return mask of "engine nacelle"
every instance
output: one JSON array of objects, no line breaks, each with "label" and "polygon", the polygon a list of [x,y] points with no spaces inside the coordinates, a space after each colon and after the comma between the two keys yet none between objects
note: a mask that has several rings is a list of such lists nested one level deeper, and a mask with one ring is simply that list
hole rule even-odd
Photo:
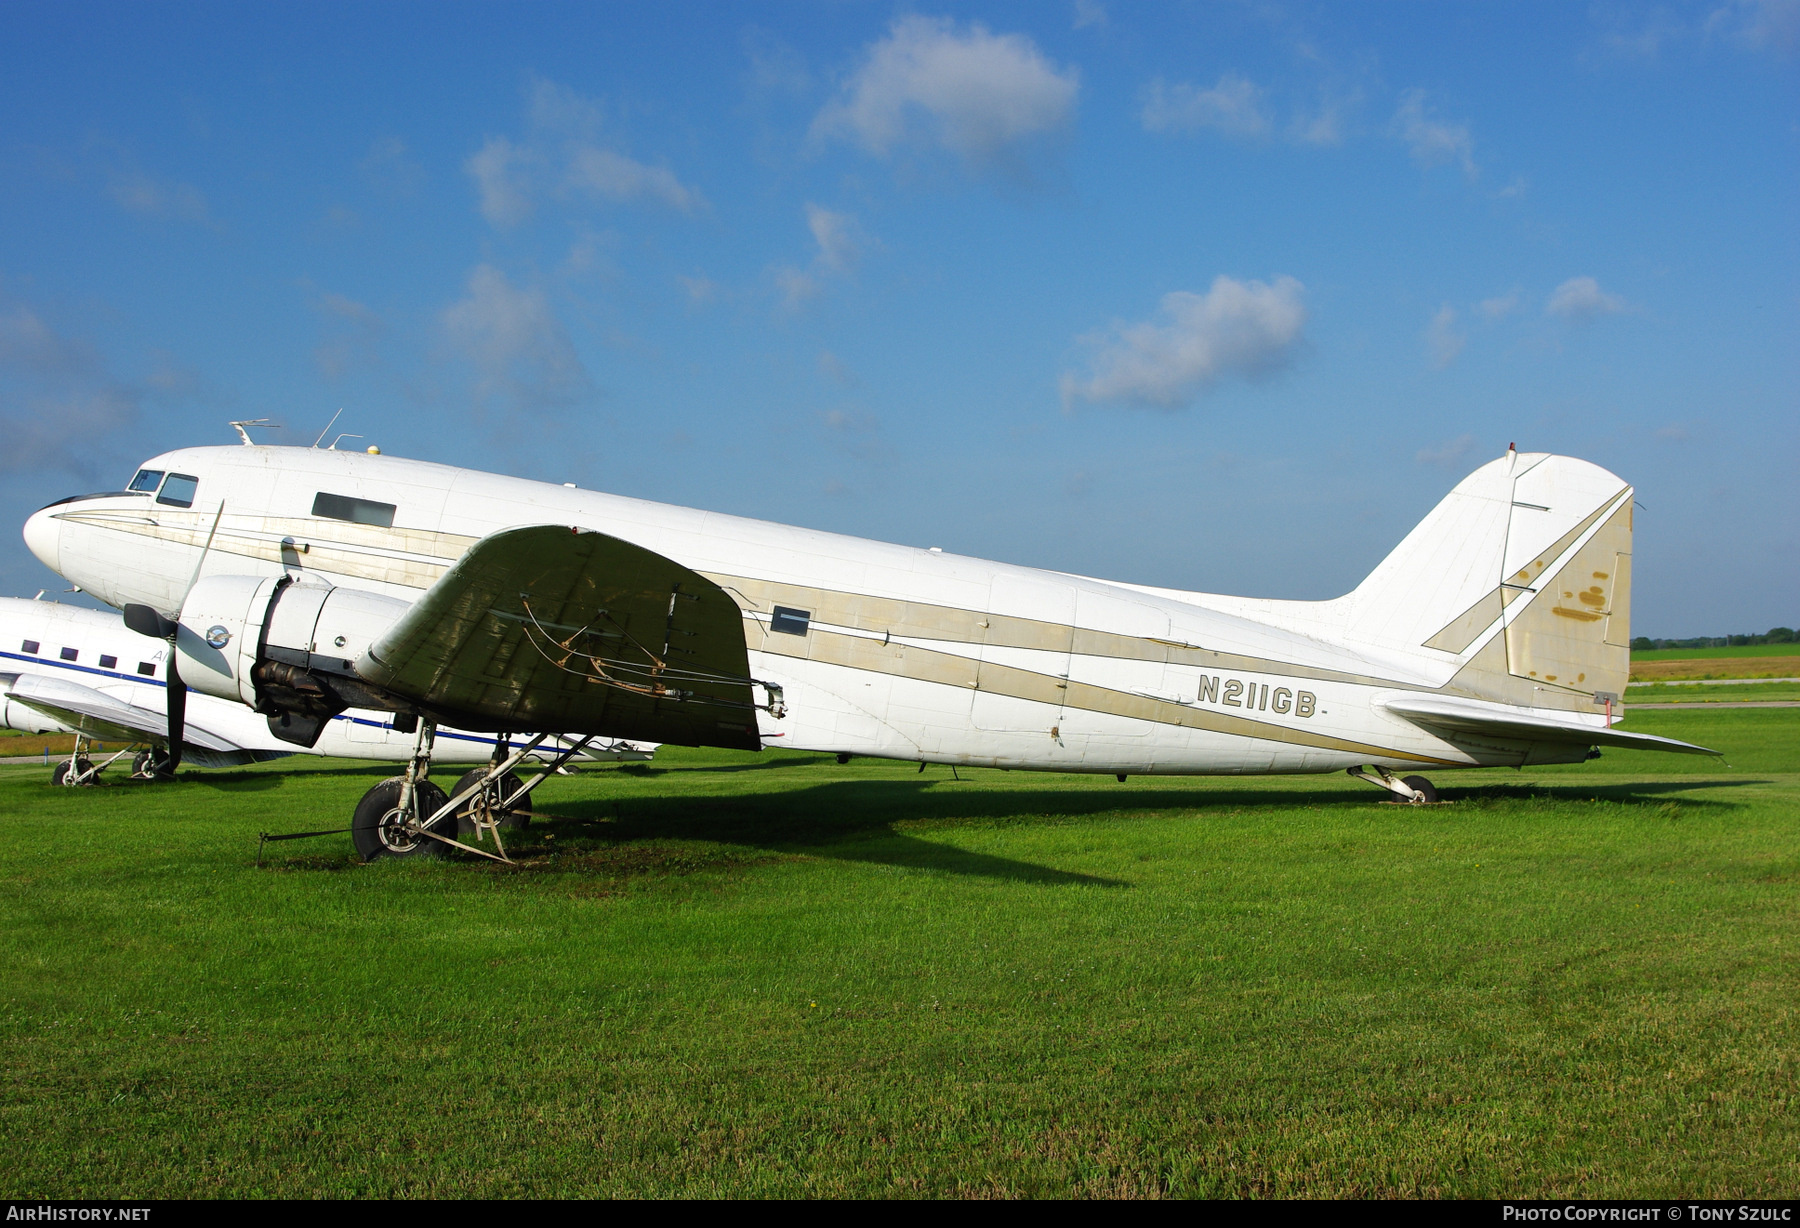
[{"label": "engine nacelle", "polygon": [[269,717],[275,735],[298,745],[313,746],[325,721],[347,707],[395,708],[395,704],[355,676],[354,663],[411,605],[405,601],[357,589],[326,587],[279,577],[213,576],[195,583],[184,604],[176,639],[182,681],[197,691],[249,705]]},{"label": "engine nacelle", "polygon": [[224,699],[255,706],[257,701],[251,676],[261,651],[261,636],[268,608],[282,579],[228,575],[203,578],[193,586],[184,603],[175,639],[181,680],[190,688]]}]

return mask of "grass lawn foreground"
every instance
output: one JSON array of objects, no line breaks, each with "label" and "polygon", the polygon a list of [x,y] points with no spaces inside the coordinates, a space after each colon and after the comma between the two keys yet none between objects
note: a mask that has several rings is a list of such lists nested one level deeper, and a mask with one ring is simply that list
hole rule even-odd
[{"label": "grass lawn foreground", "polygon": [[1097,778],[950,769],[803,755],[664,750],[653,765],[593,770],[546,786],[513,868],[473,861],[355,864],[345,835],[273,846],[256,866],[256,833],[345,826],[357,796],[392,768],[328,762],[185,774],[177,784],[53,790],[42,767],[0,767],[0,908],[7,938],[0,960],[0,1151],[8,1197],[680,1195],[1336,1195],[1793,1197],[1800,1174],[1800,708],[1633,713],[1628,727],[1724,748],[1727,761],[1616,752],[1575,767],[1438,774],[1450,806],[1406,808],[1343,776],[1273,779]]}]

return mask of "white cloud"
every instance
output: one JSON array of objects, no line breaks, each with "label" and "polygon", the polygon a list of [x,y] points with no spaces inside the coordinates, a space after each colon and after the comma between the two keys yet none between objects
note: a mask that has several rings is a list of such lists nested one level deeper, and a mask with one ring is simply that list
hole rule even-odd
[{"label": "white cloud", "polygon": [[445,309],[440,320],[451,345],[477,369],[476,398],[483,403],[502,399],[515,408],[538,409],[567,404],[592,387],[589,377],[543,291],[514,287],[500,270],[484,263],[471,271],[465,297]]},{"label": "white cloud", "polygon": [[1305,325],[1304,286],[1292,277],[1278,276],[1273,283],[1239,281],[1221,274],[1204,295],[1179,290],[1162,296],[1158,319],[1134,324],[1117,323],[1107,332],[1084,339],[1096,347],[1091,374],[1085,379],[1065,373],[1060,383],[1065,406],[1077,399],[1093,402],[1122,402],[1173,408],[1188,403],[1224,375],[1254,377],[1277,369],[1288,361]]},{"label": "white cloud", "polygon": [[1458,163],[1467,178],[1474,179],[1479,173],[1473,158],[1471,136],[1468,127],[1439,119],[1427,112],[1424,91],[1415,89],[1404,93],[1394,121],[1395,135],[1408,145],[1414,158],[1424,167],[1450,162]]},{"label": "white cloud", "polygon": [[818,260],[831,270],[841,272],[849,270],[855,264],[860,248],[856,223],[850,215],[831,211],[809,202],[805,207],[808,227],[819,249]]},{"label": "white cloud", "polygon": [[820,111],[812,124],[812,136],[845,138],[882,157],[906,143],[938,143],[975,165],[1003,163],[1025,142],[1054,133],[1069,124],[1079,89],[1079,74],[1075,68],[1060,68],[1045,57],[1032,40],[1021,34],[994,35],[977,22],[962,30],[949,19],[908,16],[895,20],[887,37],[870,46],[864,64],[848,79],[840,96]]},{"label": "white cloud", "polygon": [[699,305],[710,303],[718,296],[719,288],[716,282],[704,276],[698,275],[691,277],[678,274],[677,280],[684,288],[692,304]]},{"label": "white cloud", "polygon": [[831,211],[808,201],[804,208],[807,226],[817,248],[809,267],[781,266],[774,271],[775,282],[787,306],[791,308],[822,293],[827,277],[847,275],[852,271],[867,241],[855,219],[849,214]]},{"label": "white cloud", "polygon": [[1072,25],[1074,29],[1095,28],[1103,28],[1109,24],[1109,16],[1105,7],[1097,0],[1074,0]]},{"label": "white cloud", "polygon": [[1465,433],[1457,438],[1443,443],[1422,448],[1416,453],[1416,461],[1421,464],[1426,464],[1445,469],[1452,469],[1458,467],[1460,463],[1477,444],[1476,438],[1471,434]]},{"label": "white cloud", "polygon": [[780,266],[774,272],[775,283],[782,296],[785,305],[791,308],[797,307],[802,303],[815,297],[822,291],[822,284],[816,276],[794,266]]},{"label": "white cloud", "polygon": [[1516,310],[1520,301],[1520,294],[1516,290],[1505,295],[1482,300],[1473,308],[1477,314],[1488,320],[1500,319]]},{"label": "white cloud", "polygon": [[1591,319],[1603,315],[1616,314],[1627,309],[1627,303],[1619,296],[1603,291],[1592,276],[1579,276],[1567,280],[1554,290],[1546,304],[1545,310],[1548,314],[1571,320]]},{"label": "white cloud", "polygon": [[568,183],[591,194],[624,202],[648,199],[659,201],[683,213],[693,213],[703,202],[696,192],[684,185],[667,168],[649,166],[611,150],[589,145],[576,145],[569,150]]},{"label": "white cloud", "polygon": [[91,479],[99,465],[111,463],[110,446],[116,437],[139,423],[146,389],[115,379],[93,348],[59,334],[31,307],[17,303],[0,308],[0,440],[0,474],[53,468]]},{"label": "white cloud", "polygon": [[1464,348],[1467,338],[1456,328],[1458,313],[1450,304],[1445,303],[1435,313],[1425,332],[1425,339],[1434,366],[1440,370],[1451,364]]},{"label": "white cloud", "polygon": [[534,211],[535,198],[551,194],[566,200],[570,195],[624,203],[654,202],[691,215],[707,207],[699,191],[685,184],[667,167],[649,164],[625,154],[605,132],[605,112],[602,104],[555,82],[533,77],[528,94],[529,134],[520,142],[495,136],[465,162],[465,169],[477,185],[482,215],[498,227],[517,225]]},{"label": "white cloud", "polygon": [[1324,147],[1339,145],[1343,139],[1343,124],[1342,107],[1337,103],[1329,100],[1321,104],[1318,113],[1309,116],[1303,113],[1296,114],[1288,130],[1289,139],[1299,144]]},{"label": "white cloud", "polygon": [[1731,0],[1709,14],[1705,27],[1707,35],[1721,37],[1747,50],[1765,51],[1784,56],[1792,53],[1800,43],[1800,0]]},{"label": "white cloud", "polygon": [[465,162],[465,170],[475,180],[480,198],[480,210],[490,223],[499,226],[512,226],[532,213],[532,204],[528,196],[520,170],[533,159],[529,151],[520,148],[504,137],[494,137]]},{"label": "white cloud", "polygon": [[210,216],[204,196],[196,187],[183,183],[159,180],[140,172],[118,171],[109,176],[107,191],[116,204],[128,211],[162,219],[206,223]]},{"label": "white cloud", "polygon": [[1212,88],[1206,90],[1187,83],[1167,84],[1159,78],[1148,86],[1140,119],[1144,128],[1153,132],[1173,132],[1212,128],[1230,136],[1245,138],[1265,136],[1271,125],[1262,105],[1262,90],[1247,78],[1226,72]]}]

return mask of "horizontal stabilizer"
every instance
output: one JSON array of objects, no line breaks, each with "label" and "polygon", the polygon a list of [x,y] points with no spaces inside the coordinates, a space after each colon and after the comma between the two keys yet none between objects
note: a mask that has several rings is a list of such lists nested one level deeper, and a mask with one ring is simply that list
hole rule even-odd
[{"label": "horizontal stabilizer", "polygon": [[[39,675],[22,675],[13,683],[8,694],[11,699],[91,738],[124,742],[167,742],[167,714],[121,701],[89,687],[63,679]],[[218,753],[238,752],[240,747],[188,721],[182,738],[185,746]]]},{"label": "horizontal stabilizer", "polygon": [[1513,741],[1572,744],[1712,755],[1720,752],[1681,741],[1606,727],[1592,726],[1481,702],[1441,696],[1410,694],[1383,699],[1380,706],[1435,734],[1454,740],[1458,734],[1471,734]]}]

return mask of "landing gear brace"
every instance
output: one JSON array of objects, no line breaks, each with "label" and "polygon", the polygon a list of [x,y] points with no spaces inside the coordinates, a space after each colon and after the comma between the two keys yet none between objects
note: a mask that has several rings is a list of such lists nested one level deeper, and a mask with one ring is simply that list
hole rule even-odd
[{"label": "landing gear brace", "polygon": [[1422,776],[1396,777],[1380,766],[1366,767],[1359,766],[1346,769],[1348,775],[1372,783],[1393,793],[1400,802],[1417,805],[1437,804],[1438,800],[1437,792],[1431,782]]},{"label": "landing gear brace", "polygon": [[[510,865],[499,831],[508,814],[520,806],[543,780],[554,774],[593,740],[592,734],[568,745],[536,775],[503,795],[508,774],[551,736],[542,732],[509,754],[507,737],[501,735],[485,772],[426,814],[422,814],[430,802],[423,802],[435,739],[436,722],[420,718],[414,749],[401,783],[399,799],[376,822],[376,834],[381,852],[401,856],[415,852],[424,838]],[[465,803],[476,843],[490,836],[497,852],[490,852],[441,833],[438,828],[448,816],[457,815]],[[366,798],[390,786],[390,781],[371,789]]]}]

